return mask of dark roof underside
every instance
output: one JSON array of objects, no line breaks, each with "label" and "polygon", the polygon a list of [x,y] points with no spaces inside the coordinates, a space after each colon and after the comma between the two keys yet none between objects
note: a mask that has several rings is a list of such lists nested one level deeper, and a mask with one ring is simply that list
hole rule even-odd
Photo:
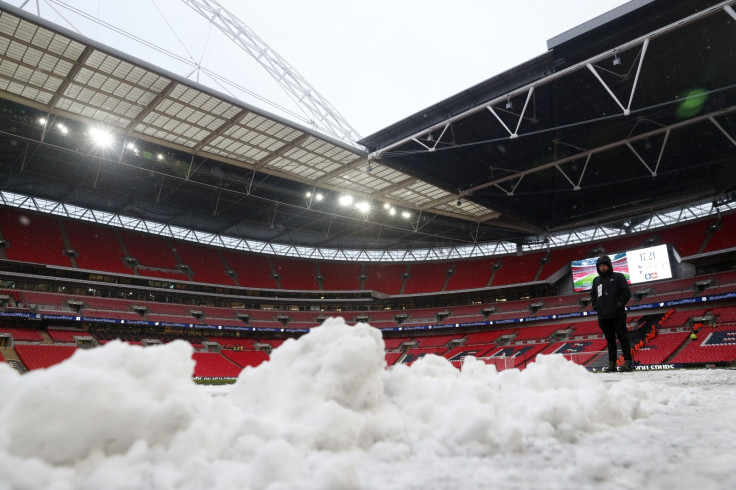
[{"label": "dark roof underside", "polygon": [[[543,233],[624,218],[654,210],[715,197],[734,188],[736,181],[736,20],[718,3],[698,1],[678,2],[654,1],[623,15],[557,45],[550,52],[423,111],[361,141],[383,163],[454,192],[463,198],[501,213],[500,217],[485,224],[525,223],[528,233]],[[669,24],[694,15],[691,20],[675,27]],[[629,115],[623,114],[631,99]]]}]

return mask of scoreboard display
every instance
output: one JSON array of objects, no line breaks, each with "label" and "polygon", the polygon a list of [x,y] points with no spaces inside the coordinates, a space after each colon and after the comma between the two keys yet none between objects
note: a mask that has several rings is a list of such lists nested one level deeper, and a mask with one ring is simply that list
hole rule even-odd
[{"label": "scoreboard display", "polygon": [[[653,247],[608,254],[611,259],[614,271],[623,273],[630,284],[637,284],[672,278],[672,273],[667,245],[658,245]],[[582,292],[590,289],[594,278],[598,275],[596,267],[597,257],[577,260],[571,263],[573,286],[574,292]]]}]

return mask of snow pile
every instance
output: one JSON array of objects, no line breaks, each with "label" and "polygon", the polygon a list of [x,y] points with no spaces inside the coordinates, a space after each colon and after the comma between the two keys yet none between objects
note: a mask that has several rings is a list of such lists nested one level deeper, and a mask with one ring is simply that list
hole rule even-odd
[{"label": "snow pile", "polygon": [[[299,339],[286,341],[272,353],[270,361],[255,368],[246,368],[224,396],[212,396],[191,381],[194,365],[191,346],[183,341],[147,348],[114,342],[92,350],[79,351],[63,364],[21,376],[6,365],[0,365],[0,416],[7,428],[0,432],[0,489],[75,488],[178,488],[319,489],[402,488],[414,481],[434,482],[442,487],[433,471],[447,472],[448,461],[484,461],[491,473],[501,474],[509,470],[502,461],[524,456],[543,466],[556,450],[571,450],[578,455],[567,471],[586,482],[611,478],[610,463],[585,452],[586,443],[620,428],[628,427],[669,403],[674,396],[652,385],[610,381],[610,376],[593,374],[559,356],[541,356],[525,370],[498,371],[470,357],[460,372],[441,356],[426,356],[409,366],[384,367],[384,345],[380,331],[365,324],[348,325],[340,318],[332,318]],[[449,477],[448,488],[457,484],[460,473]],[[403,470],[414,471],[413,476],[398,476]]]}]

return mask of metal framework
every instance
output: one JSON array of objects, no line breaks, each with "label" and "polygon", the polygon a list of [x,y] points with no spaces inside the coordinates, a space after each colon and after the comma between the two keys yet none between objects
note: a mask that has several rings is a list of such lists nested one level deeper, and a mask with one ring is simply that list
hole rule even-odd
[{"label": "metal framework", "polygon": [[[409,142],[419,145],[415,153],[432,153],[447,142],[442,139],[456,123],[470,116],[486,110],[492,114],[512,140],[526,135],[518,133],[522,123],[527,117],[527,110],[534,98],[537,89],[581,70],[589,70],[601,86],[601,97],[611,97],[622,112],[604,117],[630,116],[637,111],[632,105],[650,41],[713,14],[726,14],[736,20],[736,13],[731,5],[734,0],[728,0],[718,4],[581,62],[533,82],[441,122],[395,142],[370,154],[369,159],[380,161],[384,157],[391,156],[392,152],[407,153],[401,148]],[[670,134],[673,130],[702,122],[707,120],[736,147],[736,140],[725,131],[716,118],[736,112],[736,106],[732,106],[660,128],[599,147],[587,149],[577,148],[577,153],[536,165],[532,168],[522,171],[517,171],[459,191],[457,198],[471,197],[474,192],[490,187],[496,187],[509,196],[513,196],[515,190],[525,177],[555,167],[570,184],[572,190],[580,190],[591,156],[621,147],[627,147],[653,177],[657,175],[657,171]],[[622,62],[618,54],[632,50],[638,50],[633,59],[638,60],[627,103],[621,100],[601,76],[601,61],[611,61],[615,67]],[[647,162],[630,143],[662,135],[664,139],[656,162]],[[514,101],[524,96],[523,107],[518,115],[517,123],[513,130],[498,114],[499,107],[505,106],[507,111],[513,107]],[[575,181],[560,165],[576,160],[585,161],[584,168]]]},{"label": "metal framework", "polygon": [[182,0],[182,2],[201,15],[262,66],[306,115],[314,127],[355,146],[360,136],[337,110],[290,64],[270,47],[236,16],[215,0]]},{"label": "metal framework", "polygon": [[[466,246],[441,247],[412,250],[357,250],[335,249],[278,244],[202,232],[147,220],[100,211],[15,193],[0,191],[0,204],[75,219],[183,240],[208,245],[261,254],[320,260],[375,262],[425,262],[510,255],[517,252],[517,244],[502,241],[481,243]],[[544,236],[522,246],[523,253],[546,250],[618,237],[628,233],[639,233],[736,211],[736,200],[726,200],[717,206],[710,202],[675,208],[658,213],[651,213],[627,230],[605,224],[597,226]]]}]

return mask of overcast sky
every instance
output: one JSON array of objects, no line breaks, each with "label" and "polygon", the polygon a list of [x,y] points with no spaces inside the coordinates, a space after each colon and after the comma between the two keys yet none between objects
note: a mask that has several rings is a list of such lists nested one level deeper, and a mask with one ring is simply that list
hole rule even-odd
[{"label": "overcast sky", "polygon": [[[525,0],[521,1],[461,0],[452,3],[436,0],[384,0],[362,1],[326,0],[293,0],[253,1],[219,0],[222,4],[304,77],[310,85],[332,104],[361,136],[366,136],[438,102],[545,52],[547,40],[625,3],[621,0]],[[214,81],[204,73],[193,71],[192,65],[198,63],[246,89],[289,109],[298,111],[264,69],[240,48],[210,27],[205,19],[179,0],[130,0],[122,3],[100,0],[69,0],[62,2],[41,0],[25,4],[26,11],[37,13],[37,2],[43,17],[79,31],[86,36],[181,75],[193,79],[278,114],[283,112],[222,81]],[[96,18],[189,60],[189,64],[174,59],[90,21],[85,16]],[[13,0],[12,5],[21,6],[24,0]],[[78,13],[63,6],[72,6]]]}]

